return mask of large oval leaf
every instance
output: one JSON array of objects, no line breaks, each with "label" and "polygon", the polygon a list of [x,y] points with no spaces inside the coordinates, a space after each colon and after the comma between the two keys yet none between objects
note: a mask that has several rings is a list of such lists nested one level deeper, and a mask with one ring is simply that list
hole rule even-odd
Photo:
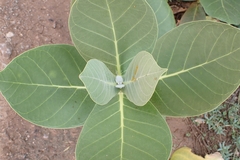
[{"label": "large oval leaf", "polygon": [[146,0],[146,2],[150,5],[154,12],[157,20],[158,26],[158,38],[160,37],[172,29],[176,27],[176,25],[173,12],[166,0]]},{"label": "large oval leaf", "polygon": [[124,94],[126,94],[127,98],[136,105],[138,106],[142,106],[146,104],[150,99],[154,91],[160,77],[167,70],[158,66],[158,65],[151,54],[145,51],[142,51],[136,55],[130,64],[123,78],[124,79],[125,87],[123,90]]},{"label": "large oval leaf", "polygon": [[226,22],[230,24],[234,24],[239,25],[240,23],[240,1],[238,0],[216,0],[212,1],[208,0],[200,0],[201,3],[203,7],[207,14],[222,21]]},{"label": "large oval leaf", "polygon": [[84,83],[89,94],[94,101],[96,103],[100,105],[104,105],[108,103],[117,93],[119,90],[114,86],[116,86],[115,77],[111,72],[106,66],[104,63],[98,60],[94,59],[93,59],[89,61],[88,62],[85,68],[79,77],[83,82]]},{"label": "large oval leaf", "polygon": [[155,159],[167,160],[171,150],[171,135],[168,127],[165,121],[151,103],[149,103],[145,106],[141,107],[137,107],[125,98],[121,92],[119,95],[114,98],[105,106],[95,106],[93,112],[89,116],[84,126],[78,141],[76,151],[76,158],[79,160],[117,160],[129,159],[130,160],[157,160]]},{"label": "large oval leaf", "polygon": [[112,72],[121,75],[126,69],[132,58],[139,52],[143,50],[151,52],[155,44],[157,37],[157,25],[155,16],[150,6],[143,0],[123,0],[119,1],[103,0],[94,1],[78,0],[72,6],[69,20],[70,32],[73,41],[77,49],[86,60],[92,59],[98,59],[105,63]]},{"label": "large oval leaf", "polygon": [[94,106],[93,102],[90,98],[83,84],[78,77],[86,63],[79,54],[75,48],[75,47],[67,45],[46,45],[48,46],[43,46],[27,51],[13,60],[0,74],[0,89],[7,101],[16,112],[25,119],[35,124],[47,127],[56,128],[68,128],[82,125]]},{"label": "large oval leaf", "polygon": [[[158,30],[158,38],[172,29],[176,27],[174,16],[172,10],[168,4],[168,0],[146,0],[146,1],[150,6],[153,10],[155,14],[157,20]],[[71,6],[75,1],[77,0],[71,0]]]},{"label": "large oval leaf", "polygon": [[174,29],[159,39],[153,54],[160,67],[168,68],[168,70],[164,76],[162,76],[156,88],[156,90],[151,100],[158,108],[162,114],[172,116],[188,116],[197,115],[213,109],[226,99],[239,86],[240,82],[240,30],[225,24],[207,21],[198,21],[184,24]]}]

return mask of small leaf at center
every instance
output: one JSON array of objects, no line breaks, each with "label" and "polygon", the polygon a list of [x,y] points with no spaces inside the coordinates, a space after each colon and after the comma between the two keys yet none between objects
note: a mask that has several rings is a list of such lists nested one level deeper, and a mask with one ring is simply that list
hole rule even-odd
[{"label": "small leaf at center", "polygon": [[117,94],[118,90],[118,89],[114,87],[116,86],[115,77],[112,73],[106,66],[104,63],[98,60],[95,59],[89,60],[84,70],[80,75],[79,77],[83,82],[90,96],[94,102],[100,105],[104,105],[106,104]]},{"label": "small leaf at center", "polygon": [[146,104],[148,102],[152,95],[154,91],[159,79],[161,75],[167,71],[167,69],[162,68],[158,66],[158,65],[154,59],[151,54],[145,51],[142,51],[137,54],[130,64],[123,78],[124,79],[125,89],[124,87],[124,92],[129,100],[133,102],[135,105],[142,106]]}]

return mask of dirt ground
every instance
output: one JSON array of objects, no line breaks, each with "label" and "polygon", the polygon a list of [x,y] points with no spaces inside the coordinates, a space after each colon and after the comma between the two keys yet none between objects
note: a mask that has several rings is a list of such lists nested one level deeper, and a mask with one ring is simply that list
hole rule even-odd
[{"label": "dirt ground", "polygon": [[[68,28],[68,20],[70,0],[0,0],[0,68],[1,70],[16,56],[29,49],[40,45],[62,43],[71,44]],[[74,160],[75,149],[75,145],[80,132],[81,128],[62,130],[49,129],[36,126],[24,120],[15,113],[6,102],[2,96],[0,96],[0,160]],[[168,122],[173,135],[173,148],[174,150],[183,146],[194,148],[198,142],[190,136],[185,136],[192,131],[188,119],[181,119],[167,118],[167,122]],[[176,6],[171,7],[177,12]]]}]

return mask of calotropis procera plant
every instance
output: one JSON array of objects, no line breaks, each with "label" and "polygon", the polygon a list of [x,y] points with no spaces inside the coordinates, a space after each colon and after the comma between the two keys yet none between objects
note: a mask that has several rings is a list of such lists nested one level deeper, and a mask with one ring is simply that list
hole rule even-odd
[{"label": "calotropis procera plant", "polygon": [[46,45],[27,51],[16,58],[0,73],[0,89],[6,99],[14,110],[25,119],[37,125],[52,128],[69,128],[83,126],[76,148],[76,159],[87,160],[94,159],[101,160],[112,159],[147,160],[156,159],[167,160],[171,152],[171,133],[163,116],[176,116],[181,117],[198,115],[213,109],[228,97],[240,85],[240,31],[230,25],[208,21],[201,21],[186,23],[175,28],[173,16],[166,0],[101,0],[95,1],[75,0],[72,4],[69,20],[69,28],[74,46],[66,45]]}]

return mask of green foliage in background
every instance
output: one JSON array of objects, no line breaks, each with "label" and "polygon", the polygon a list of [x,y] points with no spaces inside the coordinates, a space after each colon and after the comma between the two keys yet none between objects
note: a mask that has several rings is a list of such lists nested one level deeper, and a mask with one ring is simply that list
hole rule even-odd
[{"label": "green foliage in background", "polygon": [[200,2],[208,15],[209,15],[220,20],[229,24],[233,24],[238,25],[240,24],[240,5],[239,0],[216,0],[212,1],[206,0],[200,0]]},{"label": "green foliage in background", "polygon": [[226,136],[226,131],[230,129],[230,133],[232,140],[233,143],[225,145],[225,141],[219,143],[219,147],[218,151],[220,151],[224,159],[224,160],[228,160],[232,159],[235,160],[239,160],[240,156],[235,152],[240,150],[240,104],[234,103],[225,103],[214,110],[208,113],[204,114],[205,123],[208,125],[209,130],[213,130],[216,134],[221,134],[225,136]]},{"label": "green foliage in background", "polygon": [[[215,1],[207,0],[180,0],[178,1],[189,2],[193,2],[184,14],[182,18],[180,23],[182,24],[183,23],[192,21],[197,20],[205,20],[207,15],[211,17],[226,23],[229,24],[236,25],[236,26],[240,25],[240,5],[239,0],[213,0]],[[170,1],[172,0],[168,0]]]}]

